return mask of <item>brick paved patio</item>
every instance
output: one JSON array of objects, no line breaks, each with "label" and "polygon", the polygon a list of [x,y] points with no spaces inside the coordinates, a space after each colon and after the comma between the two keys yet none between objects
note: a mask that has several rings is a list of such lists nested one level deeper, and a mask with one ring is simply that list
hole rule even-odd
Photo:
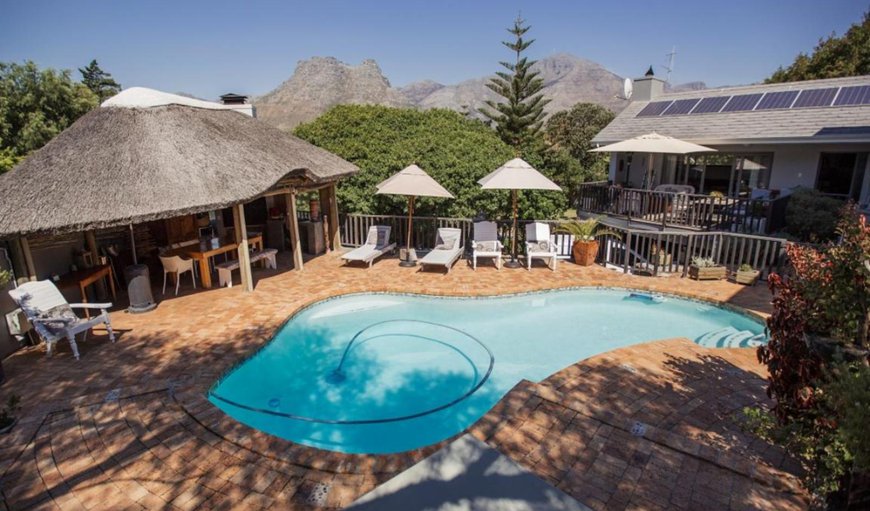
[{"label": "brick paved patio", "polygon": [[[343,267],[334,255],[312,259],[302,272],[257,270],[257,291],[247,294],[236,288],[194,292],[165,299],[154,312],[138,315],[114,312],[111,320],[121,335],[114,346],[100,333],[79,344],[83,359],[77,363],[61,342],[56,357],[46,358],[41,348],[20,351],[3,362],[9,380],[2,388],[2,399],[13,390],[24,399],[20,422],[0,443],[3,494],[9,508],[82,509],[152,508],[175,509],[335,508],[343,506],[439,447],[435,446],[395,456],[356,456],[328,453],[277,439],[240,425],[203,399],[204,390],[226,369],[264,344],[287,317],[306,304],[337,294],[366,291],[394,291],[452,295],[497,294],[573,286],[614,286],[661,291],[745,307],[763,313],[769,309],[768,292],[761,286],[749,288],[725,282],[697,282],[686,279],[631,277],[599,268],[561,264],[557,273],[538,266],[532,272],[481,267],[473,273],[462,260],[449,275],[398,268],[395,258],[380,261],[371,269]],[[689,509],[798,508],[805,506],[793,475],[797,468],[777,450],[740,432],[733,413],[746,404],[765,404],[763,373],[752,350],[706,350],[689,342],[676,340],[625,348],[578,363],[537,384],[525,381],[510,393],[471,431],[592,507],[655,509],[654,505]],[[631,426],[640,421],[647,429],[641,437],[630,436]]]}]

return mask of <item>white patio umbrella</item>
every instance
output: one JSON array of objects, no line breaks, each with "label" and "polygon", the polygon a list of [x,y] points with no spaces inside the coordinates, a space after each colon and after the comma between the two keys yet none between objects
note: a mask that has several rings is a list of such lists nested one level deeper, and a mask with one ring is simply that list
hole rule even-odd
[{"label": "white patio umbrella", "polygon": [[[590,150],[590,152],[615,152],[634,153],[638,152],[645,153],[668,154],[684,154],[708,152],[716,152],[718,150],[653,132],[648,134],[642,135]],[[650,158],[647,173],[647,178],[652,171],[652,158]]]},{"label": "white patio umbrella", "polygon": [[512,202],[512,215],[513,219],[511,239],[512,247],[512,260],[504,266],[515,268],[519,267],[516,244],[518,215],[517,206],[517,190],[530,189],[562,191],[560,187],[520,158],[514,158],[478,181],[483,189],[506,189],[511,190]]},{"label": "white patio umbrella", "polygon": [[[417,196],[453,198],[454,196],[414,163],[389,178],[383,181],[377,185],[377,194],[407,195],[408,199],[408,227],[406,245],[406,255],[410,252],[411,245],[414,202]],[[399,263],[403,266],[416,266],[416,261],[405,260]]]}]

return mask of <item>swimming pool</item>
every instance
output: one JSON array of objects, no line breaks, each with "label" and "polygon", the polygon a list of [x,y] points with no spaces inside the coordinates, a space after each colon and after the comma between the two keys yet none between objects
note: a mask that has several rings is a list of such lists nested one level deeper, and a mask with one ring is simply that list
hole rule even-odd
[{"label": "swimming pool", "polygon": [[753,346],[765,341],[762,324],[749,316],[697,301],[610,289],[573,289],[489,298],[451,298],[390,294],[362,294],[339,297],[314,304],[293,316],[264,348],[223,376],[208,392],[211,402],[239,421],[260,430],[301,444],[348,453],[394,453],[429,445],[456,434],[475,422],[521,379],[539,381],[570,364],[606,351],[647,341],[684,336],[706,346]]}]

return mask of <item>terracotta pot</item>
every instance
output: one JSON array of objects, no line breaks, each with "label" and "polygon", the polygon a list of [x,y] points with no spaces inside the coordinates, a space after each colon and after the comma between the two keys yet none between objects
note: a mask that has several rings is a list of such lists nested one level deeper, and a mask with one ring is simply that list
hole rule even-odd
[{"label": "terracotta pot", "polygon": [[320,216],[320,200],[313,199],[309,201],[310,220],[315,221],[319,220]]},{"label": "terracotta pot", "polygon": [[589,266],[594,264],[596,259],[599,247],[599,242],[596,240],[589,241],[580,240],[573,242],[572,249],[572,253],[575,263],[582,266]]}]

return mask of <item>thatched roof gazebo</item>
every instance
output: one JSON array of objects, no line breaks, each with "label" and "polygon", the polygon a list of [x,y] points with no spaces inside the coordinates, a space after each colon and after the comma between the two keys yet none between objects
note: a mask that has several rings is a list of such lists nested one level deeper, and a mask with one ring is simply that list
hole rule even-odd
[{"label": "thatched roof gazebo", "polygon": [[[232,207],[238,229],[241,263],[247,256],[243,204],[264,195],[287,194],[288,227],[293,238],[294,262],[302,267],[294,199],[299,191],[320,189],[328,204],[323,206],[330,219],[330,238],[337,246],[338,229],[335,181],[360,169],[339,157],[254,118],[217,104],[140,88],[128,89],[84,116],[11,171],[0,177],[0,238],[18,238],[27,252],[26,236],[36,234],[59,234],[127,225]],[[244,285],[251,290],[250,273],[242,271]]]}]

